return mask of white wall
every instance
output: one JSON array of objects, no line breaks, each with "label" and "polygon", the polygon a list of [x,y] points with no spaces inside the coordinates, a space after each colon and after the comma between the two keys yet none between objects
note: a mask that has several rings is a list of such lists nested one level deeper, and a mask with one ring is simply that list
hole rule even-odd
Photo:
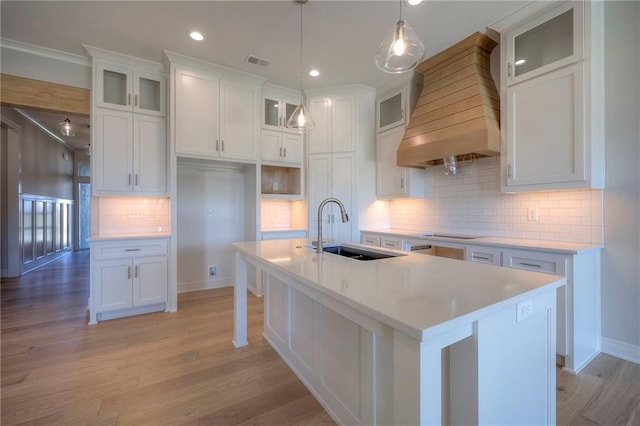
[{"label": "white wall", "polygon": [[[208,168],[196,166],[178,166],[177,184],[177,272],[178,292],[233,285],[234,263],[233,251],[230,244],[235,241],[245,241],[245,173],[241,170]],[[206,276],[208,265],[217,265],[218,275],[212,278]]]},{"label": "white wall", "polygon": [[604,196],[605,247],[602,264],[602,319],[603,351],[631,358],[634,353],[636,362],[640,362],[640,150],[640,52],[640,2],[607,1],[605,5],[605,124],[606,189]]}]

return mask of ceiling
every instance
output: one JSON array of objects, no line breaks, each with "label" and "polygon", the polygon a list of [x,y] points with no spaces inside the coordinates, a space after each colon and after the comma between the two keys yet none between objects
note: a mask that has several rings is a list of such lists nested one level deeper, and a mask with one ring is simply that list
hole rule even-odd
[{"label": "ceiling", "polygon": [[[372,59],[382,39],[392,31],[399,16],[400,1],[340,1],[312,0],[302,6],[303,18],[303,74],[300,80],[300,5],[293,0],[279,1],[72,1],[3,1],[0,5],[2,38],[29,43],[74,54],[85,55],[82,43],[155,61],[161,61],[164,49],[266,77],[270,83],[293,88],[318,88],[360,83],[377,88],[395,77],[378,71]],[[486,31],[486,27],[525,5],[529,1],[487,1],[425,0],[422,4],[412,7],[403,6],[403,16],[425,44],[428,58],[476,31]],[[268,69],[246,63],[249,54],[272,61]],[[205,41],[198,43],[187,38],[187,30],[197,29],[205,34]],[[318,78],[309,77],[307,71],[315,67],[322,73]]]},{"label": "ceiling", "polygon": [[[90,142],[90,118],[87,116],[78,116],[37,110],[25,108],[16,108],[17,111],[26,118],[35,121],[59,138],[63,140],[66,145],[73,150],[78,151],[84,151]],[[60,124],[68,117],[75,132],[75,136],[72,137],[62,136],[60,132]]]}]

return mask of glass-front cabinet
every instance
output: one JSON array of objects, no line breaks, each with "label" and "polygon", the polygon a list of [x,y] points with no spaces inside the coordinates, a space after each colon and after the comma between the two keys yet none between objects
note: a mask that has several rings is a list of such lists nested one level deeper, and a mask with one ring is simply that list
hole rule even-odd
[{"label": "glass-front cabinet", "polygon": [[300,103],[301,100],[298,98],[279,95],[280,94],[267,92],[263,93],[262,102],[262,128],[271,130],[275,130],[291,132],[297,132],[296,130],[287,128],[286,123],[288,119]]},{"label": "glass-front cabinet", "polygon": [[507,35],[507,77],[509,85],[515,84],[526,79],[545,73],[583,59],[583,2],[568,2],[559,7],[510,31]]},{"label": "glass-front cabinet", "polygon": [[96,99],[97,106],[151,115],[164,116],[166,112],[166,85],[165,76],[161,73],[157,73],[135,69],[120,65],[108,63],[101,63],[97,65],[98,93]]},{"label": "glass-front cabinet", "polygon": [[395,90],[378,97],[377,102],[376,121],[377,131],[380,132],[405,124],[405,115],[404,111],[405,107],[405,93],[404,86]]}]

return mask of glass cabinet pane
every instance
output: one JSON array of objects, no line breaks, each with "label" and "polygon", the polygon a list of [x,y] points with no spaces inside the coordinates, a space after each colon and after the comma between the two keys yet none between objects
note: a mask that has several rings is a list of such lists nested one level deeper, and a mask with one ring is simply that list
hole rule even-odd
[{"label": "glass cabinet pane", "polygon": [[379,128],[383,128],[389,125],[399,121],[403,119],[402,108],[402,95],[403,94],[399,93],[394,96],[380,102],[379,113]]},{"label": "glass cabinet pane", "polygon": [[573,47],[574,43],[573,38],[573,16],[574,10],[571,9],[521,34],[517,35],[514,39],[514,74],[516,77],[567,57],[573,55]]},{"label": "glass cabinet pane", "polygon": [[286,103],[285,105],[286,109],[286,114],[284,119],[285,123],[293,113],[298,106],[297,104]]},{"label": "glass cabinet pane", "polygon": [[139,83],[139,108],[148,110],[159,111],[161,110],[161,96],[160,81],[140,77],[138,81]]},{"label": "glass cabinet pane", "polygon": [[264,101],[264,124],[266,125],[278,127],[279,123],[279,104],[278,100],[276,100],[265,98]]},{"label": "glass cabinet pane", "polygon": [[103,72],[103,84],[104,102],[123,106],[127,105],[127,76],[128,75],[104,69]]}]

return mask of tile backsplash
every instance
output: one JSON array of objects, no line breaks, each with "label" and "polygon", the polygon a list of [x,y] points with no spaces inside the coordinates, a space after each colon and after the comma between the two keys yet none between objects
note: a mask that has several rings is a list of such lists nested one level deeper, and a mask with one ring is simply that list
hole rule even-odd
[{"label": "tile backsplash", "polygon": [[99,232],[93,232],[101,234],[140,233],[167,232],[171,231],[171,218],[170,214],[171,200],[166,198],[142,197],[94,197],[93,202],[98,204],[98,218],[97,223]]},{"label": "tile backsplash", "polygon": [[581,190],[538,192],[506,194],[500,192],[500,157],[482,158],[474,163],[463,164],[456,175],[448,176],[444,175],[441,167],[437,166],[425,169],[425,199],[400,199],[391,201],[391,228],[416,231],[436,231],[477,235],[599,244],[603,242],[603,190]]},{"label": "tile backsplash", "polygon": [[283,230],[291,228],[291,210],[289,201],[275,200],[262,200],[261,207],[261,230]]}]

